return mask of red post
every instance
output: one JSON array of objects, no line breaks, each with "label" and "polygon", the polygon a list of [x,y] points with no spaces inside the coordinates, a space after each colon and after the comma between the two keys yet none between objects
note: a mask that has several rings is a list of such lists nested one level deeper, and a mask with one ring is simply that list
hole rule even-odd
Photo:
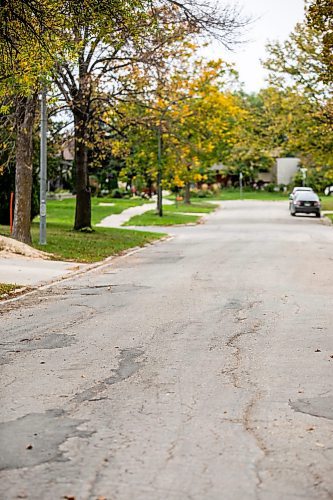
[{"label": "red post", "polygon": [[15,193],[11,192],[10,197],[10,234],[12,234],[13,226],[13,206],[14,194]]}]

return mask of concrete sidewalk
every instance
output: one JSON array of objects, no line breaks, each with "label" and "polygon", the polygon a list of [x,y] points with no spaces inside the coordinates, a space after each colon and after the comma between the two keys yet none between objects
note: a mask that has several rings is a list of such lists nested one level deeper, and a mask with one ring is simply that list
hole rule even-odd
[{"label": "concrete sidewalk", "polygon": [[[150,210],[154,210],[156,207],[156,201],[153,197],[153,202],[148,202],[143,205],[139,206],[131,207],[125,210],[119,214],[113,214],[109,216],[104,218],[99,224],[96,224],[97,227],[118,228],[120,227],[129,220],[133,217],[137,215],[141,215],[146,212]],[[163,198],[163,205],[171,205],[174,203],[171,201]],[[127,229],[131,229],[128,226]]]},{"label": "concrete sidewalk", "polygon": [[66,276],[74,271],[77,271],[88,266],[87,264],[79,264],[72,262],[67,262],[28,258],[18,255],[14,257],[2,257],[0,253],[0,283],[7,283],[28,286],[34,286],[43,284],[61,277]]}]

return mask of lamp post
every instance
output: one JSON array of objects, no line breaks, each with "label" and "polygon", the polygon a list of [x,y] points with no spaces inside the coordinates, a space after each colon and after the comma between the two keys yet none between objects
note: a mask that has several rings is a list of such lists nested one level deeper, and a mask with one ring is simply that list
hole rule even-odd
[{"label": "lamp post", "polygon": [[46,245],[46,201],[47,179],[47,116],[46,93],[46,87],[44,86],[42,90],[41,97],[41,111],[40,134],[40,226],[39,243],[42,245]]}]

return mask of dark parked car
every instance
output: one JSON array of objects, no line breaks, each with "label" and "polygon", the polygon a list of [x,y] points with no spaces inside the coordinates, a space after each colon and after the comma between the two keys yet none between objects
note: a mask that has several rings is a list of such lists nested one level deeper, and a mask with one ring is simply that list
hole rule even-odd
[{"label": "dark parked car", "polygon": [[321,217],[321,209],[320,200],[318,196],[315,192],[311,191],[298,191],[290,202],[290,213],[293,217],[298,213],[302,213],[307,214],[314,213],[317,217]]}]

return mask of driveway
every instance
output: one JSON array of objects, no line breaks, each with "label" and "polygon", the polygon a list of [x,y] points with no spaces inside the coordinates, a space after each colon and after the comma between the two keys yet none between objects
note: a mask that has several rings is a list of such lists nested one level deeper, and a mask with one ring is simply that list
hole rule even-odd
[{"label": "driveway", "polygon": [[111,500],[233,500],[330,499],[333,494],[333,376],[332,306],[333,288],[333,229],[314,218],[291,218],[284,202],[224,202],[222,209],[207,217],[204,225],[173,228],[174,239],[147,247],[131,255],[116,259],[108,266],[32,294],[21,300],[0,306],[1,356],[0,495],[1,499],[28,498],[39,500],[73,498],[80,500],[104,498]]}]

